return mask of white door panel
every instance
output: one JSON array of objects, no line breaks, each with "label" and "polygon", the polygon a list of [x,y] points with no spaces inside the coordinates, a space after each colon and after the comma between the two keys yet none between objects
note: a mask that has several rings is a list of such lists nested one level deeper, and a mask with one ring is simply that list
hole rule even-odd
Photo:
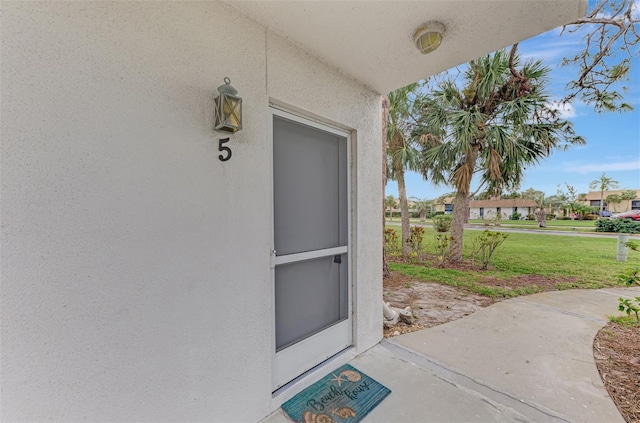
[{"label": "white door panel", "polygon": [[352,337],[352,328],[350,316],[350,283],[348,173],[348,135],[273,109],[274,253],[275,333],[275,359],[273,377],[274,390],[350,345]]}]

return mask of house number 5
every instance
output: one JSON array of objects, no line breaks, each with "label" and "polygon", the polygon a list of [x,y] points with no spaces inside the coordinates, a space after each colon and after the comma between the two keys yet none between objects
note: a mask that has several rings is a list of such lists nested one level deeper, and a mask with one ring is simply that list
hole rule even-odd
[{"label": "house number 5", "polygon": [[229,138],[225,138],[223,139],[219,139],[219,143],[218,150],[221,152],[226,153],[226,157],[223,153],[219,155],[219,160],[224,161],[222,162],[227,161],[231,158],[232,154],[232,152],[230,148],[223,145],[231,140]]}]

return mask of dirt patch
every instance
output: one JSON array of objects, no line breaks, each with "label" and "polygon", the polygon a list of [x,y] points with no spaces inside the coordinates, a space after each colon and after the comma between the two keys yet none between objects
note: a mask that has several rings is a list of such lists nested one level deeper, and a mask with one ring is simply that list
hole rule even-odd
[{"label": "dirt patch", "polygon": [[473,313],[495,302],[491,298],[471,293],[465,290],[436,283],[422,282],[398,272],[391,272],[391,277],[384,280],[383,289],[383,299],[393,307],[403,308],[410,306],[414,316],[414,325],[400,323],[392,328],[385,328],[384,333],[385,337],[406,333],[421,329],[438,325],[452,321]]},{"label": "dirt patch", "polygon": [[610,321],[596,336],[593,347],[596,364],[606,388],[627,423],[640,422],[640,327],[627,327]]},{"label": "dirt patch", "polygon": [[550,291],[557,290],[558,284],[571,284],[577,282],[577,278],[551,278],[539,275],[521,275],[507,279],[503,279],[490,276],[483,276],[478,283],[488,286],[501,287],[510,289],[514,289],[530,287],[534,285],[540,288],[540,291]]},{"label": "dirt patch", "polygon": [[[384,333],[385,338],[449,322],[473,313],[505,298],[491,298],[487,296],[476,294],[463,288],[458,288],[436,283],[425,282],[413,277],[392,271],[390,277],[383,281],[383,299],[393,307],[401,308],[410,307],[414,315],[415,324],[411,325],[400,323],[392,328],[385,328]],[[475,283],[491,287],[497,287],[509,290],[537,287],[533,292],[540,292],[557,290],[558,283],[568,284],[576,282],[576,278],[550,278],[539,275],[521,275],[505,279],[484,275]],[[454,268],[460,270],[471,270],[478,272],[477,268],[472,267],[470,263],[463,262],[453,265],[448,263],[447,268]]]}]

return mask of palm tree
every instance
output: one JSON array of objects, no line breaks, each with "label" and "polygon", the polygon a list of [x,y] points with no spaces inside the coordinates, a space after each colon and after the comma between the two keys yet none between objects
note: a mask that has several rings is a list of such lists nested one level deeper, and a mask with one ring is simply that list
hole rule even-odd
[{"label": "palm tree", "polygon": [[[387,207],[385,193],[387,181],[387,144],[386,140],[388,119],[389,115],[389,102],[388,97],[384,95],[381,102],[382,116],[381,115],[382,137],[382,170],[383,168],[382,176],[383,180],[382,189],[383,204],[382,227],[383,232],[382,235],[382,239],[385,240],[386,228],[386,224],[385,211]],[[383,241],[383,246],[382,250],[383,254],[383,278],[385,279],[391,277],[391,272],[386,259],[386,242]]]},{"label": "palm tree", "polygon": [[396,204],[396,200],[394,196],[392,195],[388,195],[385,199],[385,209],[388,209],[390,214],[390,219],[392,222],[393,214],[393,208],[394,208]]},{"label": "palm tree", "polygon": [[420,222],[424,222],[426,218],[426,213],[432,213],[434,201],[427,199],[420,199],[416,197],[411,197],[411,199],[414,203],[418,209],[419,213]]},{"label": "palm tree", "polygon": [[613,210],[610,209],[609,211],[618,213],[617,212],[617,205],[621,203],[622,203],[623,200],[619,194],[611,194],[606,197],[606,202],[609,207],[610,205]]},{"label": "palm tree", "polygon": [[627,201],[627,203],[625,206],[625,211],[632,209],[632,201],[636,199],[637,197],[637,192],[634,190],[624,190],[620,195],[621,200],[623,201]]},{"label": "palm tree", "polygon": [[[452,186],[456,191],[451,232],[450,261],[462,260],[463,225],[467,218],[469,199],[483,188],[491,194],[498,194],[505,190],[517,190],[527,167],[534,165],[558,148],[565,148],[570,144],[583,144],[585,139],[576,135],[570,122],[561,120],[557,111],[550,108],[551,100],[544,90],[550,70],[539,61],[530,61],[520,67],[515,44],[509,53],[502,51],[480,58],[469,63],[460,86],[453,77],[438,82],[432,92],[424,97],[421,125],[415,132],[415,136],[420,136],[425,144],[430,143],[434,146],[426,150],[421,161],[423,176],[435,183]],[[474,179],[480,181],[476,192],[471,193],[471,184]]]},{"label": "palm tree", "polygon": [[588,185],[591,190],[600,190],[600,210],[599,215],[602,216],[604,209],[604,191],[611,189],[617,189],[619,186],[617,181],[610,178],[606,176],[604,172],[603,172],[600,178],[593,181]]},{"label": "palm tree", "polygon": [[407,86],[391,92],[387,95],[389,102],[389,110],[386,135],[387,145],[387,174],[389,178],[397,181],[401,214],[402,238],[402,246],[403,256],[407,257],[410,252],[410,246],[406,241],[410,236],[409,213],[405,182],[405,170],[416,170],[418,154],[415,141],[409,136],[416,121],[414,116],[416,101],[419,97],[420,83],[414,83]]},{"label": "palm tree", "polygon": [[550,204],[545,197],[545,193],[541,191],[530,188],[522,192],[522,198],[529,199],[535,202],[536,208],[534,214],[538,223],[538,226],[543,228],[546,227],[546,214],[547,216],[546,207]]}]

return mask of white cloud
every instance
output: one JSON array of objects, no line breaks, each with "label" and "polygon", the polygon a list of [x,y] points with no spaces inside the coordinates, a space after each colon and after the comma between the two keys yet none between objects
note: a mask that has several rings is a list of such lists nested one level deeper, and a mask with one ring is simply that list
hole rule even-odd
[{"label": "white cloud", "polygon": [[635,160],[622,162],[606,162],[595,164],[565,164],[564,170],[567,172],[573,172],[581,174],[584,174],[592,172],[600,172],[623,171],[640,171],[640,158]]},{"label": "white cloud", "polygon": [[555,101],[547,105],[553,110],[558,111],[560,118],[566,120],[572,118],[576,116],[576,111],[571,103],[562,103]]},{"label": "white cloud", "polygon": [[554,65],[558,64],[563,57],[575,54],[584,46],[584,42],[580,40],[571,39],[573,40],[556,40],[545,42],[541,42],[533,48],[523,49],[521,56],[523,60],[541,60]]}]

